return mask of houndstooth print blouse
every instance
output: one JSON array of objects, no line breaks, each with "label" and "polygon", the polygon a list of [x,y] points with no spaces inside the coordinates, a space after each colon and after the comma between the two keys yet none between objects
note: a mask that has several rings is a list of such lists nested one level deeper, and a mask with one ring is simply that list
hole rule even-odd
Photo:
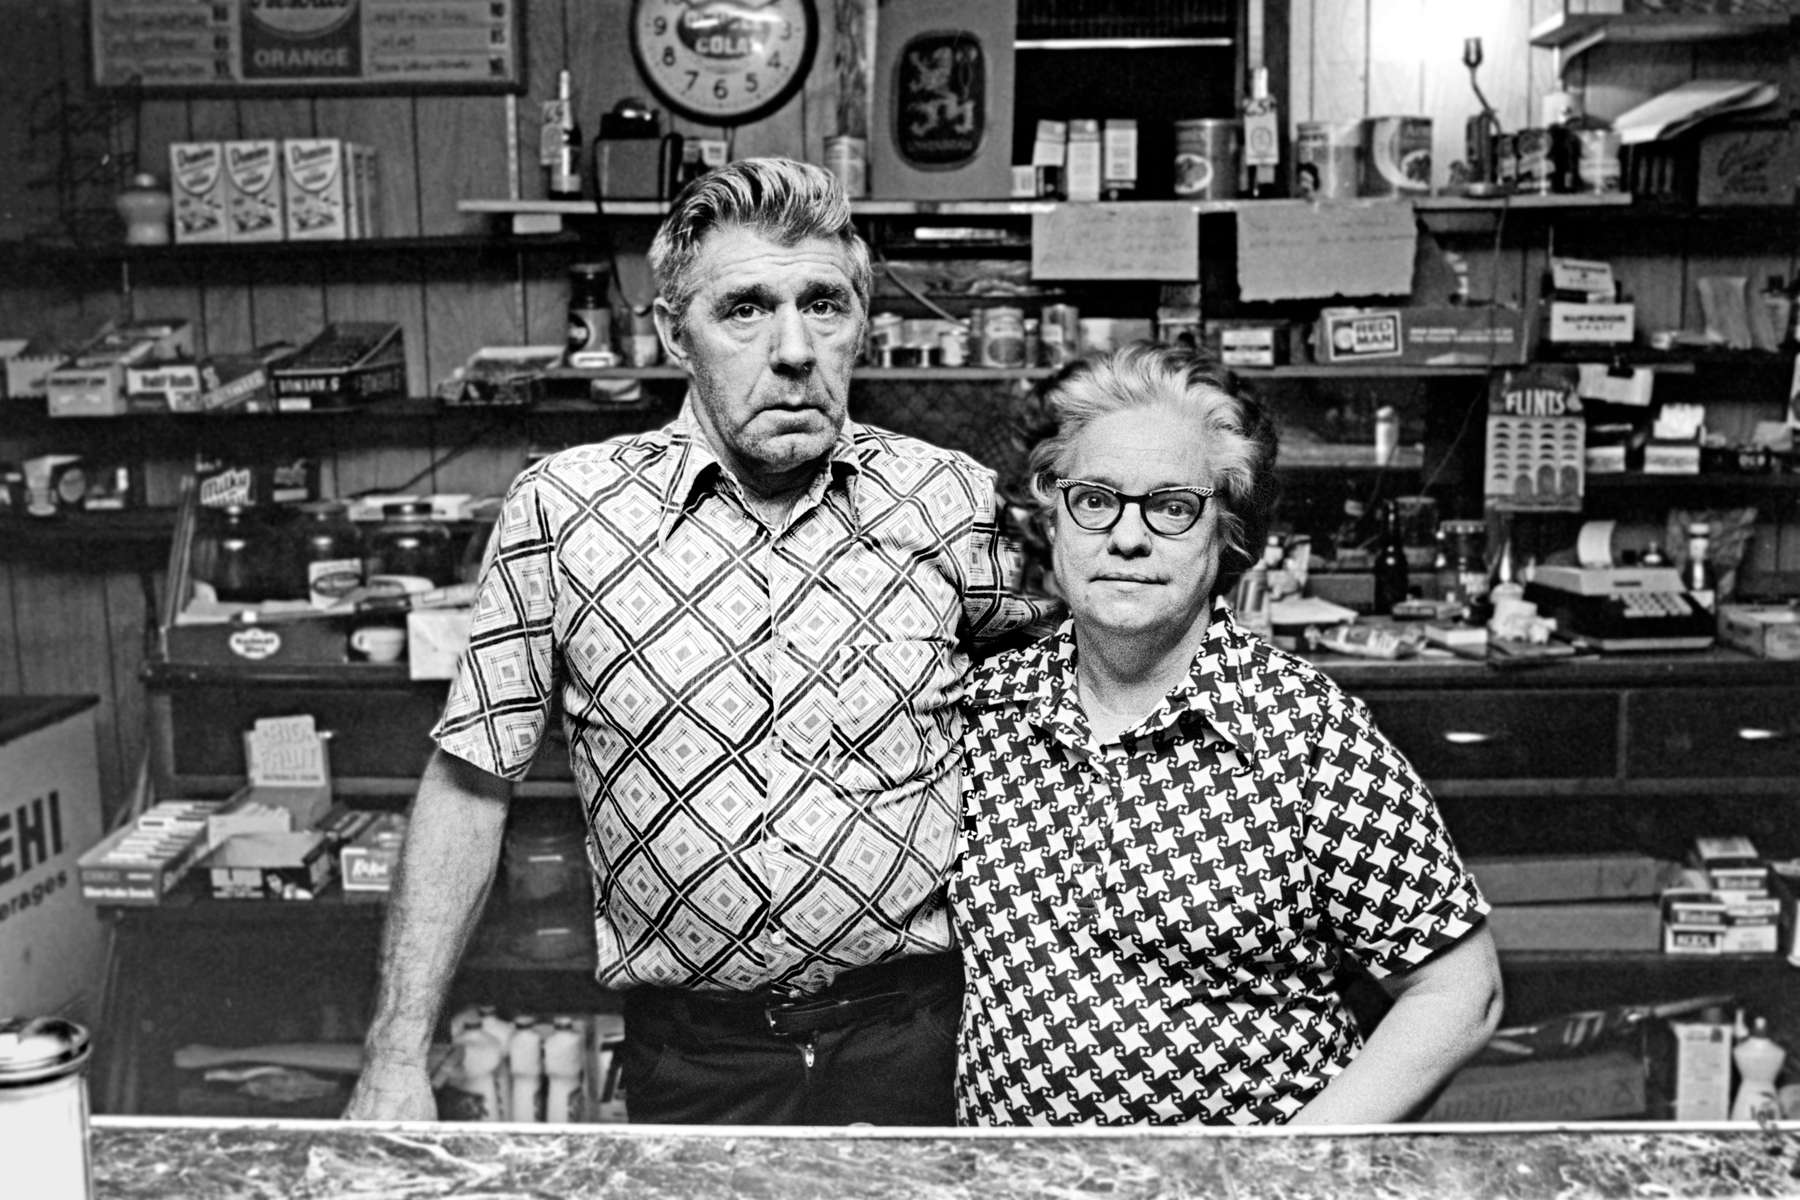
[{"label": "houndstooth print blouse", "polygon": [[1275,1123],[1293,1116],[1356,1053],[1361,1036],[1332,984],[1347,956],[1378,976],[1403,972],[1472,931],[1487,910],[1423,785],[1400,753],[1375,729],[1365,707],[1312,666],[1239,629],[1220,600],[1188,680],[1148,719],[1110,746],[1097,743],[1076,700],[1072,624],[1056,636],[982,664],[971,681],[962,833],[950,893],[953,926],[964,948],[968,986],[959,1039],[958,1120],[968,1124]]}]

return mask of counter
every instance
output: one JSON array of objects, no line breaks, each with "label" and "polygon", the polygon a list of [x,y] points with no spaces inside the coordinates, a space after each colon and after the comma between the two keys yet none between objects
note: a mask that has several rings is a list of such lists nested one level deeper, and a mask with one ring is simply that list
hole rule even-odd
[{"label": "counter", "polygon": [[796,1130],[778,1132],[589,1127],[579,1132],[456,1124],[268,1123],[100,1117],[94,1123],[95,1200],[179,1197],[183,1200],[481,1197],[485,1200],[530,1200],[537,1197],[828,1200],[905,1196],[933,1200],[1103,1196],[1111,1200],[1169,1197],[1283,1198],[1333,1196],[1448,1198],[1791,1196],[1800,1193],[1800,1123],[1753,1127],[1622,1124],[1575,1127],[1383,1127],[1312,1135],[1280,1130],[1087,1132]]}]

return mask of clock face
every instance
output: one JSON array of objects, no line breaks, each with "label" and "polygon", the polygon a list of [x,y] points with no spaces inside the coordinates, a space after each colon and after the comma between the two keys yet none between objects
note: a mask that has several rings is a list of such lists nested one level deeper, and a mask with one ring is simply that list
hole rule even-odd
[{"label": "clock face", "polygon": [[732,126],[761,117],[779,108],[804,84],[819,40],[815,0],[634,0],[631,21],[631,43],[640,72],[658,97],[676,113],[699,122]]}]

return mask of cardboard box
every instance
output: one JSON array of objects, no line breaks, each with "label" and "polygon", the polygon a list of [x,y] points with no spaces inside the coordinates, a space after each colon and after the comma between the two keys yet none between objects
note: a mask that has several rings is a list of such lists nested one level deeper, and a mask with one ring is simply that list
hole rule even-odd
[{"label": "cardboard box", "polygon": [[1717,128],[1700,133],[1695,203],[1707,206],[1755,205],[1776,207],[1791,204],[1800,181],[1800,138],[1784,124],[1749,127]]},{"label": "cardboard box", "polygon": [[348,144],[336,138],[289,138],[282,141],[282,176],[286,236],[293,240],[344,240],[350,238],[354,221],[352,188],[355,170]]},{"label": "cardboard box", "polygon": [[219,141],[202,142],[172,142],[169,148],[169,174],[173,204],[173,234],[176,244],[227,242],[229,235],[227,216],[227,187],[223,146]]},{"label": "cardboard box", "polygon": [[281,144],[274,139],[223,142],[226,185],[227,240],[234,242],[265,242],[282,240],[286,236]]},{"label": "cardboard box", "polygon": [[1621,900],[1532,904],[1496,904],[1491,911],[1487,922],[1497,948],[1503,951],[1654,951],[1659,947],[1663,928],[1658,904],[1652,900]]},{"label": "cardboard box", "polygon": [[270,371],[271,392],[280,411],[300,411],[318,408],[335,408],[404,396],[408,390],[402,327],[392,322],[348,322],[332,324],[305,346]]},{"label": "cardboard box", "polygon": [[297,504],[318,498],[320,491],[320,464],[317,458],[304,457],[291,460],[245,464],[208,462],[197,465],[195,475],[199,503],[203,507],[214,508],[237,505]]},{"label": "cardboard box", "polygon": [[129,411],[197,412],[201,410],[201,398],[204,386],[200,364],[192,359],[131,364],[126,367],[124,387],[126,406]]},{"label": "cardboard box", "polygon": [[1661,441],[1653,439],[1645,445],[1643,471],[1647,474],[1686,475],[1698,475],[1700,468],[1700,446],[1694,442]]},{"label": "cardboard box", "polygon": [[1320,362],[1336,365],[1349,365],[1362,362],[1393,363],[1401,358],[1403,341],[1400,311],[1396,309],[1324,309],[1318,318],[1314,342],[1314,358]]},{"label": "cardboard box", "polygon": [[11,399],[47,398],[49,373],[68,359],[75,350],[44,339],[33,339],[5,357],[5,385],[7,397]]},{"label": "cardboard box", "polygon": [[12,697],[0,702],[0,846],[0,984],[0,1015],[69,1014],[84,1024],[98,1018],[108,945],[108,926],[80,897],[79,858],[101,839],[103,827],[96,749],[94,697]]},{"label": "cardboard box", "polygon": [[315,898],[331,879],[335,864],[331,846],[325,835],[313,829],[281,833],[256,833],[239,835],[212,849],[203,860],[215,898],[303,900]]},{"label": "cardboard box", "polygon": [[1698,1020],[1688,1021],[1671,1020],[1666,1023],[1667,1033],[1673,1048],[1673,1106],[1671,1117],[1677,1121],[1722,1121],[1729,1117],[1731,1072],[1732,1028],[1727,1023]]},{"label": "cardboard box", "polygon": [[1629,344],[1635,339],[1635,306],[1630,303],[1579,303],[1552,300],[1549,306],[1546,340],[1558,344]]},{"label": "cardboard box", "polygon": [[1069,123],[1065,177],[1065,190],[1068,201],[1091,202],[1100,200],[1103,175],[1102,141],[1101,122],[1096,119],[1071,119]]},{"label": "cardboard box", "polygon": [[408,824],[405,815],[400,813],[382,813],[340,849],[340,869],[344,893],[386,894],[390,889]]},{"label": "cardboard box", "polygon": [[1535,319],[1531,310],[1502,305],[1439,305],[1431,306],[1412,306],[1399,310],[1402,326],[1401,362],[1422,365],[1464,365],[1521,364],[1530,359]]},{"label": "cardboard box", "polygon": [[219,801],[167,800],[159,802],[131,824],[117,829],[79,858],[78,869],[83,899],[95,904],[137,906],[158,904],[173,891],[206,848],[206,820],[219,806]]},{"label": "cardboard box", "polygon": [[1761,605],[1727,604],[1721,607],[1719,614],[1719,636],[1723,642],[1763,658],[1777,660],[1800,660],[1800,610],[1786,605]]},{"label": "cardboard box", "polygon": [[1421,1119],[1433,1123],[1491,1123],[1575,1120],[1643,1116],[1647,1107],[1644,1065],[1638,1056],[1618,1049],[1598,1053],[1562,1059],[1535,1059],[1508,1065],[1480,1065],[1463,1068],[1438,1097]]},{"label": "cardboard box", "polygon": [[1776,952],[1786,958],[1790,964],[1800,966],[1800,860],[1772,863],[1769,875],[1772,893],[1781,903],[1781,914],[1778,921]]},{"label": "cardboard box", "polygon": [[414,610],[406,615],[406,626],[409,678],[416,680],[453,678],[468,644],[471,610],[466,608]]},{"label": "cardboard box", "polygon": [[1679,873],[1679,865],[1636,853],[1612,853],[1604,854],[1557,854],[1493,857],[1468,857],[1464,860],[1490,904],[1516,904],[1584,900],[1658,897]]}]

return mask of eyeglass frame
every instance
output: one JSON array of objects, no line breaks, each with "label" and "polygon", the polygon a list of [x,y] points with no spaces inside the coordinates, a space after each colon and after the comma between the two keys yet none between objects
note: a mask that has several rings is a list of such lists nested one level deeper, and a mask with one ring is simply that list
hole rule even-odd
[{"label": "eyeglass frame", "polygon": [[[1122,517],[1128,503],[1137,503],[1144,526],[1160,537],[1180,537],[1191,531],[1205,513],[1207,503],[1216,493],[1216,489],[1206,485],[1180,485],[1154,489],[1145,493],[1129,494],[1105,484],[1083,479],[1058,477],[1052,482],[1062,495],[1063,506],[1076,526],[1086,532],[1103,533],[1112,531]],[[1170,493],[1185,493],[1200,499],[1194,517],[1187,525],[1173,532],[1166,532],[1152,525],[1148,503],[1152,498]],[[1099,527],[1084,524],[1073,508],[1070,498],[1071,488],[1088,486],[1110,494],[1118,501],[1118,507],[1110,521]]]}]

